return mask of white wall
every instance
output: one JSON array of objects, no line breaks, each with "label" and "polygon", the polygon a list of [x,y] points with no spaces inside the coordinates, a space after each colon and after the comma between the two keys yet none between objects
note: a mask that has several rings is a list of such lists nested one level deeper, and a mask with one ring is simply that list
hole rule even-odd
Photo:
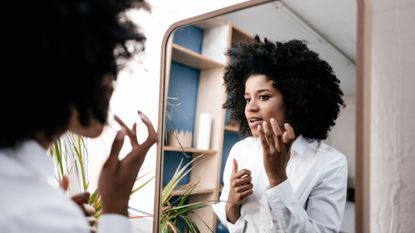
[{"label": "white wall", "polygon": [[355,178],[355,153],[356,145],[355,147],[356,133],[356,101],[355,97],[345,97],[344,99],[346,106],[345,108],[341,109],[340,113],[336,121],[336,125],[332,129],[329,134],[327,141],[328,143],[342,153],[347,157],[348,165],[348,177]]},{"label": "white wall", "polygon": [[371,75],[371,143],[370,148],[371,152],[370,159],[370,231],[374,233],[393,233],[402,232],[411,233],[415,232],[415,183],[414,179],[415,161],[415,81],[414,77],[415,69],[415,27],[414,23],[415,7],[415,2],[410,0],[396,1],[382,0],[384,1],[367,1],[372,4],[371,9],[372,16],[366,16],[371,18],[372,36],[370,41],[371,45],[371,65],[370,69]]}]

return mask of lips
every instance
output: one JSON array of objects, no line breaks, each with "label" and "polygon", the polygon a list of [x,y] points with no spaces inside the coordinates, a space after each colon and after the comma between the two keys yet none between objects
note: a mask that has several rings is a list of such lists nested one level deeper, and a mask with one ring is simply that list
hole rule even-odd
[{"label": "lips", "polygon": [[249,119],[248,117],[248,122],[250,127],[253,128],[255,128],[256,129],[259,124],[262,124],[263,120],[262,118],[256,117],[250,117]]}]

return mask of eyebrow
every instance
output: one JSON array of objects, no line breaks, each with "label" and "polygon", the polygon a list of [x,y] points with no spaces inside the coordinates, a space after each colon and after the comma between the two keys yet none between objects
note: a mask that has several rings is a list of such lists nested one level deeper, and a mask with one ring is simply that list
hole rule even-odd
[{"label": "eyebrow", "polygon": [[[258,90],[257,93],[266,92],[270,92],[270,90],[268,89],[260,89],[262,90]],[[245,95],[249,94],[245,92],[244,95]]]}]

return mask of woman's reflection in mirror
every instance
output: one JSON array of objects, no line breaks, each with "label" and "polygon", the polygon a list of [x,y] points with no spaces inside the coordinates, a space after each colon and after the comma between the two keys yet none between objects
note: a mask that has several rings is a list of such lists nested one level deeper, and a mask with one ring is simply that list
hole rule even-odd
[{"label": "woman's reflection in mirror", "polygon": [[343,93],[339,86],[340,81],[336,77],[331,66],[315,52],[309,49],[304,41],[292,40],[285,42],[272,42],[266,39],[262,40],[257,35],[254,41],[241,43],[227,52],[231,60],[225,71],[224,80],[229,97],[223,106],[232,111],[232,118],[240,122],[240,133],[243,139],[235,144],[230,151],[226,164],[223,178],[224,186],[218,203],[213,208],[221,221],[232,232],[338,232],[341,226],[346,199],[347,177],[347,161],[344,155],[322,141],[327,138],[329,130],[333,127],[340,110],[344,105],[342,98]]}]

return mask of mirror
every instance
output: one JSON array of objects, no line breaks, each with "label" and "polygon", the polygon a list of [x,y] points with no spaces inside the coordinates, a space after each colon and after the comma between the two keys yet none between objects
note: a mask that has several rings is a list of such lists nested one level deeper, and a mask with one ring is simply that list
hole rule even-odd
[{"label": "mirror", "polygon": [[[255,35],[274,41],[287,41],[293,39],[306,40],[309,48],[317,53],[331,65],[340,83],[346,107],[341,110],[333,128],[324,142],[339,151],[346,156],[348,164],[347,187],[347,200],[340,232],[355,232],[354,182],[355,178],[356,84],[356,5],[356,1],[344,1],[314,0],[306,3],[300,0],[289,1],[266,1],[262,4],[256,3],[244,4],[244,9],[202,20],[195,19],[182,23],[175,29],[166,42],[166,49],[164,77],[163,119],[161,129],[163,139],[158,171],[158,181],[161,187],[159,215],[161,222],[157,229],[161,232],[175,224],[180,233],[184,227],[198,227],[201,232],[228,232],[210,206],[219,200],[223,186],[223,174],[225,165],[232,146],[241,139],[238,122],[232,119],[229,111],[222,108],[227,98],[223,78],[224,68],[230,61],[225,52],[242,41],[252,41]],[[177,223],[173,217],[175,213],[182,217]]]}]

